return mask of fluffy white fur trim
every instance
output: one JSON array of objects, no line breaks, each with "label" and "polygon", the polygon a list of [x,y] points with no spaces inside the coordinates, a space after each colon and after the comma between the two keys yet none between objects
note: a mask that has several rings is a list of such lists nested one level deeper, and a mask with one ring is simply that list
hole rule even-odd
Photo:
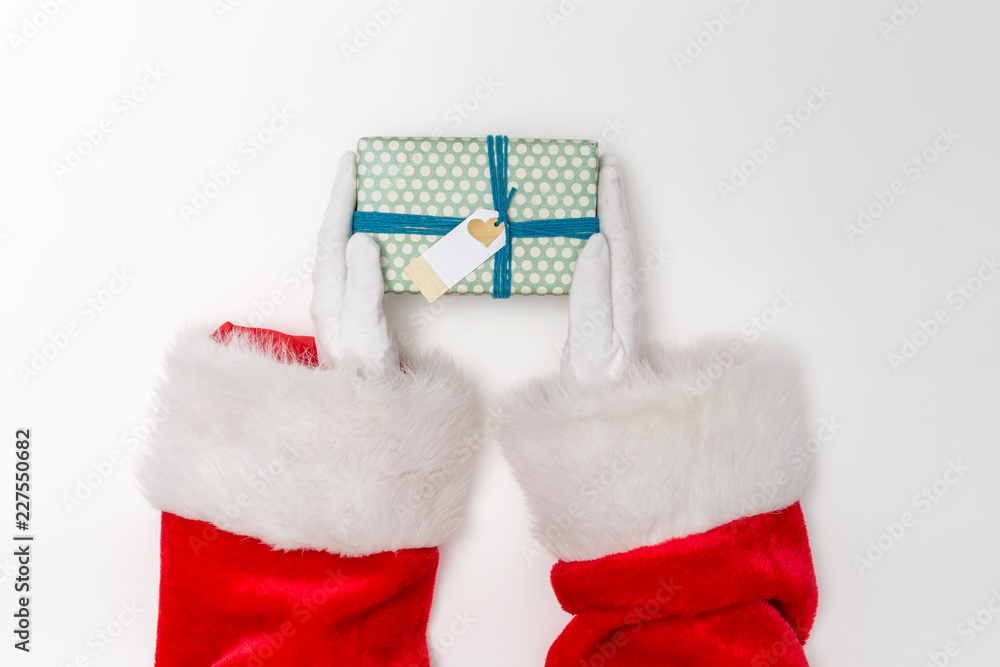
[{"label": "fluffy white fur trim", "polygon": [[523,490],[535,521],[534,532],[541,543],[562,560],[588,560],[705,531],[742,517],[782,509],[799,500],[812,474],[810,463],[790,456],[808,437],[803,390],[797,366],[786,352],[772,346],[749,346],[744,341],[715,339],[699,342],[684,349],[664,346],[633,367],[625,378],[613,384],[583,386],[560,377],[534,383],[508,397],[505,408],[508,417],[497,436]]},{"label": "fluffy white fur trim", "polygon": [[319,549],[350,556],[442,544],[458,526],[465,504],[473,452],[478,442],[476,408],[466,385],[452,366],[437,358],[406,360],[406,370],[380,380],[366,380],[349,371],[307,367],[236,334],[222,345],[203,331],[182,333],[166,357],[165,379],[159,388],[159,401],[170,410],[139,462],[138,477],[146,495],[155,507],[191,519],[208,521],[225,530],[257,538],[279,550]]}]

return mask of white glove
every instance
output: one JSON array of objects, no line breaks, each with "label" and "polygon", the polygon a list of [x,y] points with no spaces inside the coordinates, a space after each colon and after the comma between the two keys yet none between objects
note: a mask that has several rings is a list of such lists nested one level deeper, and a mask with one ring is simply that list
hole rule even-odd
[{"label": "white glove", "polygon": [[[604,155],[598,186],[599,233],[592,236],[579,255],[570,293],[569,334],[558,376],[537,379],[512,391],[501,407],[506,418],[495,435],[532,511],[536,539],[562,561],[587,561],[704,532],[744,517],[784,510],[800,500],[811,474],[811,464],[789,465],[795,452],[810,436],[803,386],[793,357],[775,345],[750,345],[743,337],[709,338],[683,345],[654,345],[640,351],[640,303],[634,271],[635,258],[617,158]],[[722,359],[728,359],[722,373],[712,372]],[[711,372],[707,387],[700,381]]]},{"label": "white glove", "polygon": [[[379,247],[366,234],[351,234],[356,203],[356,155],[350,151],[341,159],[318,240],[317,260],[313,275],[314,293],[312,308],[320,365],[329,369],[339,364],[356,365],[367,373],[380,374],[398,368],[398,353],[388,329],[382,306],[384,286],[379,259]],[[592,236],[579,255],[570,296],[569,336],[561,358],[564,375],[583,383],[618,379],[637,354],[641,304],[634,279],[634,250],[618,162],[614,155],[605,155],[599,176],[598,197],[600,232]]]},{"label": "white glove", "polygon": [[639,342],[641,300],[637,292],[634,269],[635,261],[632,234],[626,209],[621,174],[617,157],[609,153],[603,157],[598,184],[598,208],[600,233],[594,234],[579,254],[569,299],[569,334],[562,355],[562,372],[564,376],[585,384],[619,379],[636,356]]},{"label": "white glove", "polygon": [[311,311],[316,329],[316,342],[320,366],[326,368],[348,365],[367,375],[377,376],[399,369],[398,352],[389,332],[382,305],[384,283],[380,265],[380,251],[378,245],[364,233],[352,234],[354,212],[356,208],[356,154],[350,150],[340,159],[330,199],[318,237],[317,259],[313,274],[314,294]]}]

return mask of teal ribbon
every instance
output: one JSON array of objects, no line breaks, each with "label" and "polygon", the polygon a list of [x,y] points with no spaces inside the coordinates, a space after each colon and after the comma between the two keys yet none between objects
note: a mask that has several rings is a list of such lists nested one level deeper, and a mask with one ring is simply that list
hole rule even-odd
[{"label": "teal ribbon", "polygon": [[[599,231],[598,217],[533,220],[513,223],[509,220],[508,209],[516,191],[515,186],[507,190],[508,174],[509,140],[506,135],[489,135],[487,141],[493,204],[499,215],[496,225],[505,224],[507,228],[505,245],[494,256],[493,298],[509,298],[511,293],[512,238],[562,237],[586,239]],[[400,233],[442,235],[447,234],[466,218],[363,211],[355,211],[353,221],[353,231],[372,233]]]}]

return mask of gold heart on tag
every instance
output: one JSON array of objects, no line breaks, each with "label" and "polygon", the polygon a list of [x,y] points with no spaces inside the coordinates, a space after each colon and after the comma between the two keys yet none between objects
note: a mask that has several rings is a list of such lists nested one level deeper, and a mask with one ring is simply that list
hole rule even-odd
[{"label": "gold heart on tag", "polygon": [[503,224],[496,225],[498,218],[495,217],[485,221],[478,218],[474,218],[470,220],[467,226],[468,232],[486,247],[503,232]]}]

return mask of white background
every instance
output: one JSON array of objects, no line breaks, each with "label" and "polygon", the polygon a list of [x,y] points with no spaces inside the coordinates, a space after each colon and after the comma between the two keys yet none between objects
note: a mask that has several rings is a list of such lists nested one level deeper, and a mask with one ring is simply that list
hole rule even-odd
[{"label": "white background", "polygon": [[[959,310],[952,292],[1000,250],[997,210],[1000,4],[986,0],[925,1],[901,28],[884,36],[877,22],[891,19],[893,1],[785,2],[591,0],[579,6],[549,2],[404,1],[388,25],[349,63],[341,49],[384,3],[246,1],[222,14],[212,0],[152,3],[112,0],[67,3],[29,39],[12,44],[41,6],[33,0],[7,0],[0,22],[0,169],[0,305],[3,315],[0,379],[3,448],[0,498],[12,499],[13,430],[30,426],[34,443],[34,650],[28,658],[12,650],[10,555],[0,556],[3,665],[63,666],[82,654],[94,665],[151,665],[155,634],[158,562],[157,519],[132,482],[126,432],[143,425],[165,342],[188,321],[246,323],[278,289],[280,301],[261,324],[292,333],[310,333],[311,283],[291,277],[309,261],[337,159],[362,136],[446,134],[595,139],[622,158],[640,261],[659,248],[672,258],[644,284],[646,338],[686,340],[707,333],[741,330],[767,313],[779,290],[791,290],[795,303],[762,334],[795,347],[808,374],[815,423],[831,417],[844,426],[819,454],[819,477],[804,501],[821,593],[819,617],[807,650],[812,665],[920,665],[952,640],[961,648],[952,665],[993,665],[1000,650],[1000,618],[966,642],[956,627],[1000,590],[1000,522],[997,514],[1000,280],[992,280]],[[548,587],[549,556],[527,560],[529,517],[494,443],[480,453],[465,532],[445,547],[429,638],[440,645],[456,612],[477,619],[438,659],[438,665],[538,665],[566,619]],[[428,347],[446,347],[473,378],[486,404],[520,380],[556,370],[567,317],[565,298],[457,298],[435,315],[418,296],[388,296],[390,323]],[[188,223],[180,211],[278,107],[296,119]],[[843,228],[898,177],[906,192],[852,244]],[[781,148],[724,202],[716,185],[771,136]],[[905,511],[917,513],[918,522],[862,575],[854,561]],[[67,510],[63,498],[117,449],[127,458],[80,506]],[[894,370],[888,358],[940,308],[949,319],[908,363]],[[99,656],[87,640],[134,600],[142,609],[137,621]],[[941,127],[961,136],[916,182],[904,173],[904,163],[932,144]],[[923,515],[911,499],[959,460],[971,470]],[[105,117],[114,130],[62,180],[53,167]],[[735,18],[692,62],[679,67],[674,57],[726,8]],[[115,103],[157,65],[168,75],[125,119],[114,112]],[[806,101],[815,85],[833,94],[790,138],[775,123]],[[80,331],[26,382],[17,371],[71,323]],[[455,127],[444,115],[475,92],[481,76],[501,84]],[[127,271],[129,284],[92,318],[79,304],[101,295],[116,271]]]}]

